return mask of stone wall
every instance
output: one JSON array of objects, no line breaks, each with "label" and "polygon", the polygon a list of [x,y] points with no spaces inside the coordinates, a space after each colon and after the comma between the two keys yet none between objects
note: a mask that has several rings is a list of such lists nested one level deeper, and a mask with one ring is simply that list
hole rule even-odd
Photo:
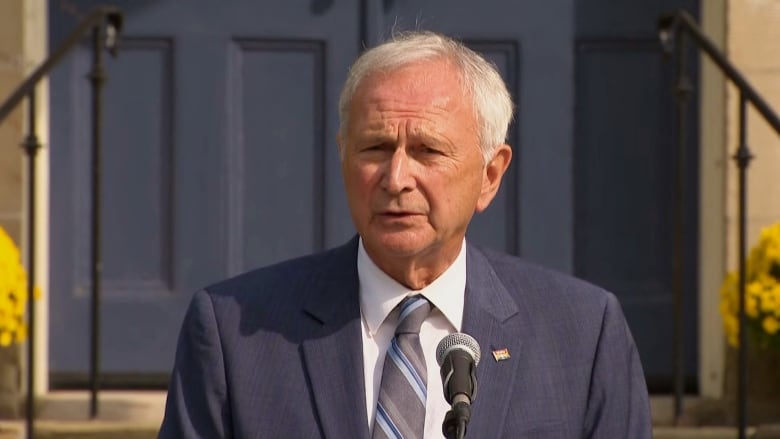
[{"label": "stone wall", "polygon": [[[0,123],[0,224],[17,244],[21,245],[22,231],[22,183],[23,153],[20,145],[23,139],[23,108],[19,107],[8,118]],[[23,37],[23,0],[2,0],[0,4],[0,101],[4,101],[11,92],[24,79],[25,63]]]},{"label": "stone wall", "polygon": [[[23,216],[22,187],[23,171],[23,151],[21,145],[24,133],[24,106],[20,106],[6,119],[0,122],[0,225],[11,237],[18,246],[22,246]],[[0,4],[0,102],[4,102],[13,90],[22,82],[30,64],[24,55],[24,0],[2,0]],[[22,384],[21,363],[19,354],[21,350],[17,345],[6,348],[0,348],[0,418],[19,417],[22,394]]]},{"label": "stone wall", "polygon": [[[727,55],[758,92],[776,112],[780,114],[780,0],[730,0],[728,4],[727,25]],[[748,182],[748,240],[751,245],[755,243],[761,228],[780,221],[780,138],[751,107],[748,112],[748,144],[755,158],[750,164]],[[730,231],[727,243],[727,267],[732,270],[737,266],[737,173],[733,163],[728,163],[726,216]],[[738,140],[738,115],[739,93],[732,85],[727,90],[727,112],[728,116],[727,155],[729,159],[734,153]]]}]

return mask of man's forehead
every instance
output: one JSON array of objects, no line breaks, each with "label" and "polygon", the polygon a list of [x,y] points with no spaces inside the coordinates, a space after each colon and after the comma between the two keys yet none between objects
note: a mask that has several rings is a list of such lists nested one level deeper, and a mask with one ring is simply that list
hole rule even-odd
[{"label": "man's forehead", "polygon": [[418,61],[387,70],[373,72],[367,75],[359,86],[357,91],[368,97],[391,97],[401,95],[436,94],[440,96],[454,97],[462,95],[459,73],[449,60],[430,60]]},{"label": "man's forehead", "polygon": [[[366,76],[358,87],[353,97],[350,110],[351,128],[360,130],[362,136],[377,137],[397,137],[400,122],[404,124],[404,134],[422,138],[436,137],[452,127],[451,120],[456,114],[462,118],[465,110],[472,117],[472,100],[466,97],[461,84],[459,70],[449,61],[440,59],[410,63],[394,69],[375,72]],[[458,119],[466,123],[470,122],[463,119]]]}]

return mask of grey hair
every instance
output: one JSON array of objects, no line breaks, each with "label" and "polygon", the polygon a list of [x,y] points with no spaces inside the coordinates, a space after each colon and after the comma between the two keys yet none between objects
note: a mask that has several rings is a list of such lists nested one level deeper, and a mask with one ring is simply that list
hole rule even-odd
[{"label": "grey hair", "polygon": [[[349,113],[352,99],[360,83],[371,74],[382,71],[388,72],[416,62],[439,59],[445,59],[459,69],[464,95],[472,98],[477,122],[480,146],[485,164],[491,159],[496,148],[506,141],[508,127],[513,115],[513,104],[508,90],[495,65],[461,43],[448,37],[428,31],[419,31],[396,35],[390,40],[366,51],[360,55],[351,67],[339,99],[340,134],[344,139],[349,122]],[[343,158],[343,145],[339,151]]]}]

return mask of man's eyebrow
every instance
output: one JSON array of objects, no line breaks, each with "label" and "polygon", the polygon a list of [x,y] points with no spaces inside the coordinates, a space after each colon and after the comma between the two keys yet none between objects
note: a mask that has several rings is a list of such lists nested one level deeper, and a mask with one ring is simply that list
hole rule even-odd
[{"label": "man's eyebrow", "polygon": [[364,131],[356,135],[356,138],[362,141],[380,141],[382,142],[395,140],[396,136],[392,133],[388,131],[373,130],[368,132]]},{"label": "man's eyebrow", "polygon": [[448,143],[447,138],[436,133],[426,132],[420,132],[412,134],[412,138],[416,139],[424,143],[431,144],[435,144]]}]

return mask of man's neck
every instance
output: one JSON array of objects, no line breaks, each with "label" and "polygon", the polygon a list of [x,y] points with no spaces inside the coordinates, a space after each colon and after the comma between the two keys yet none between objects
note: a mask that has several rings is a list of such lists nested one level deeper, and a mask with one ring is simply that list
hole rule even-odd
[{"label": "man's neck", "polygon": [[422,255],[417,255],[406,258],[383,258],[373,254],[371,250],[366,247],[366,252],[376,266],[397,282],[412,290],[421,290],[433,282],[452,265],[460,253],[462,244],[462,240],[460,245],[451,249],[439,248]]}]

